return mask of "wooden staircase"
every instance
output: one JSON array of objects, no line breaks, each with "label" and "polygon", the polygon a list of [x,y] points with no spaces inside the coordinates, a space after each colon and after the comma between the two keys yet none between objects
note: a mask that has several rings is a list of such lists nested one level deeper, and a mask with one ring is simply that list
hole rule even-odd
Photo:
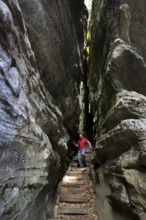
[{"label": "wooden staircase", "polygon": [[93,213],[94,211],[94,204],[93,200],[94,200],[90,194],[90,191],[92,187],[92,183],[89,177],[89,168],[88,166],[90,162],[90,150],[87,150],[86,155],[87,167],[83,168],[78,168],[77,160],[77,156],[74,157],[71,163],[67,172],[62,181],[59,185],[58,196],[57,203],[55,207],[54,219],[61,220],[61,219],[66,220],[98,220],[98,217]]}]

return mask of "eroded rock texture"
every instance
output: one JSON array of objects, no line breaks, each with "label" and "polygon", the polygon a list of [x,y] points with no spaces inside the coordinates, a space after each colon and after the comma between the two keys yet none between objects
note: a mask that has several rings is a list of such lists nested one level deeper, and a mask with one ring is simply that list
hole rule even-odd
[{"label": "eroded rock texture", "polygon": [[63,1],[59,0],[52,1],[42,0],[20,0],[20,4],[25,18],[32,47],[35,53],[39,71],[43,82],[53,97],[60,107],[62,112],[64,113],[64,122],[66,126],[72,132],[73,129],[72,126],[77,118],[78,108],[78,89],[82,72],[82,62],[80,62],[83,53],[84,45],[84,28],[85,24],[84,9],[84,4],[82,0],[78,1],[78,0]]},{"label": "eroded rock texture", "polygon": [[91,21],[90,65],[89,77],[90,101],[92,112],[94,116],[94,133],[95,149],[92,161],[95,169],[94,175],[95,185],[97,196],[97,209],[99,212],[100,219],[117,220],[131,220],[138,219],[142,220],[146,219],[146,211],[145,207],[146,201],[146,189],[145,185],[146,177],[146,139],[146,78],[145,49],[146,44],[145,37],[146,25],[144,13],[146,9],[146,5],[144,0],[138,2],[133,0],[125,1],[110,1],[104,0],[99,1],[95,0],[93,4],[93,11]]},{"label": "eroded rock texture", "polygon": [[[76,27],[74,14],[75,10],[71,4],[67,1],[19,1],[23,11],[22,13],[17,0],[0,0],[0,104],[0,220],[23,220],[45,220],[52,215],[52,208],[55,192],[55,188],[58,182],[65,170],[69,161],[68,150],[63,138],[68,142],[70,133],[76,132],[79,115],[79,103],[78,98],[79,84],[82,71],[82,61],[80,58],[83,48],[84,9],[82,0],[77,4],[78,14],[76,19],[80,21],[80,25],[81,35],[79,40],[79,33],[76,35]],[[28,28],[27,34],[26,23]]]}]

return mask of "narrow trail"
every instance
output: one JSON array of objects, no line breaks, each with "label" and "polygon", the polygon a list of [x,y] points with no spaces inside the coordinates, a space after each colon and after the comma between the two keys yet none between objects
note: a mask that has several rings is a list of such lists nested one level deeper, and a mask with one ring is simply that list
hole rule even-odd
[{"label": "narrow trail", "polygon": [[54,219],[73,220],[99,220],[97,215],[95,213],[95,196],[93,188],[92,182],[89,176],[90,152],[89,148],[86,153],[87,168],[78,168],[77,165],[77,156],[74,157],[71,163],[67,172],[62,181],[60,182],[58,192],[58,197],[55,209]]}]

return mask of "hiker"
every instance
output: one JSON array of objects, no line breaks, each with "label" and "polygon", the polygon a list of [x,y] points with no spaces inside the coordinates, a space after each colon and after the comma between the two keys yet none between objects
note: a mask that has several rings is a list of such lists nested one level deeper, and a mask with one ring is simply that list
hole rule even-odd
[{"label": "hiker", "polygon": [[78,162],[80,167],[86,167],[86,159],[85,157],[86,149],[88,146],[91,147],[91,144],[89,140],[85,138],[84,138],[82,134],[79,135],[79,140],[78,140],[76,145],[78,148]]}]

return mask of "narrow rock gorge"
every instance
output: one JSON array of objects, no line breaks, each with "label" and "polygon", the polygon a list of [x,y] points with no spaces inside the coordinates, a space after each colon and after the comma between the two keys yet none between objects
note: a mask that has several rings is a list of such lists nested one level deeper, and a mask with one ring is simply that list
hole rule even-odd
[{"label": "narrow rock gorge", "polygon": [[93,6],[90,27],[91,36],[90,43],[89,69],[88,74],[89,95],[91,110],[93,117],[93,133],[95,148],[92,158],[93,166],[93,175],[97,201],[96,205],[99,215],[99,219],[116,220],[142,220],[146,219],[146,187],[145,183],[146,177],[146,89],[146,43],[145,39],[146,35],[146,23],[145,16],[146,4],[144,0],[139,1],[133,0],[119,0],[115,1],[99,0],[93,0]]},{"label": "narrow rock gorge", "polygon": [[[145,0],[93,0],[91,15],[88,11],[83,0],[0,0],[0,116],[0,220],[47,220],[53,218],[53,210],[56,197],[57,186],[68,167],[73,154],[73,141],[80,129],[87,132],[88,136],[93,143],[93,150],[91,158],[91,171],[96,194],[96,208],[100,220],[146,220],[146,214],[146,86],[146,20],[145,16],[146,4]],[[90,19],[87,31],[88,15]]]}]

